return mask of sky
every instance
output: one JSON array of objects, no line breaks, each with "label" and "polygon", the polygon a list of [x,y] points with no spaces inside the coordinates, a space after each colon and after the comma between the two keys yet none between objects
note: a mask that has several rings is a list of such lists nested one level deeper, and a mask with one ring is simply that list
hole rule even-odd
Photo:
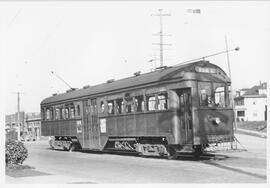
[{"label": "sky", "polygon": [[[27,1],[23,2],[15,1],[13,2],[0,2],[0,54],[1,96],[5,114],[15,113],[17,109],[17,91],[22,92],[20,99],[20,109],[26,112],[38,112],[40,108],[40,102],[54,93],[64,92],[70,88],[56,77],[59,76],[74,88],[81,88],[86,85],[94,85],[103,83],[110,79],[119,79],[131,76],[137,71],[150,72],[155,66],[159,66],[159,47],[153,43],[159,43],[159,37],[154,35],[159,32],[159,17],[153,15],[158,14],[158,9],[163,9],[163,13],[171,14],[163,18],[163,31],[171,36],[164,36],[164,42],[172,45],[166,46],[164,52],[164,65],[171,66],[182,62],[220,52],[226,50],[225,39],[226,35],[229,49],[240,47],[240,51],[233,51],[229,55],[233,88],[239,89],[253,86],[269,80],[270,46],[270,3],[262,1],[256,2],[249,1],[243,2],[202,1],[196,2],[175,1],[123,2],[98,1],[87,2],[63,1],[37,2]],[[228,73],[227,58],[225,54],[206,59],[221,67]],[[201,14],[189,13],[187,9],[201,9]],[[157,59],[156,61],[148,62],[152,59]],[[57,76],[53,75],[52,70]]]}]

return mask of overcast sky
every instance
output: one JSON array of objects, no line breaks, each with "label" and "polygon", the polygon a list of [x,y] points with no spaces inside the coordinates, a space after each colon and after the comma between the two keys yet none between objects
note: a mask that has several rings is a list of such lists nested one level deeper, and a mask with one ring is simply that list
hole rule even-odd
[{"label": "overcast sky", "polygon": [[[164,32],[172,35],[164,38],[165,42],[173,45],[165,47],[164,64],[168,66],[172,65],[225,50],[225,34],[227,37],[229,48],[240,47],[240,51],[230,53],[233,88],[239,88],[250,87],[262,81],[268,81],[270,76],[266,74],[270,69],[270,2],[210,2],[161,2],[110,2],[106,1],[100,2],[63,2],[59,1],[53,2],[0,2],[0,41],[1,82],[4,86],[1,92],[4,96],[6,114],[16,112],[17,96],[13,92],[19,91],[24,92],[21,96],[21,110],[28,112],[38,112],[40,108],[40,101],[54,93],[67,91],[68,87],[50,72],[53,71],[73,87],[80,88],[86,85],[94,85],[105,82],[109,79],[118,79],[130,76],[137,71],[148,72],[153,68],[155,63],[147,61],[160,57],[158,47],[151,43],[159,43],[159,37],[152,35],[159,32],[159,18],[150,14],[158,14],[158,9],[162,8],[164,13],[168,13],[172,16],[164,17]],[[228,73],[226,54],[207,59],[221,67]],[[189,9],[201,9],[201,14],[193,14],[187,11]],[[156,61],[157,67],[160,62]]]}]

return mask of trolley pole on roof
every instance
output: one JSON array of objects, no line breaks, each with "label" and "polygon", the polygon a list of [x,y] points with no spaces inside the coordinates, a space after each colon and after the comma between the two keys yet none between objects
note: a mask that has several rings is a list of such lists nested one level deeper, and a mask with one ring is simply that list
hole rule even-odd
[{"label": "trolley pole on roof", "polygon": [[74,90],[76,89],[70,86],[72,85],[70,85],[64,80],[59,76],[52,71],[51,72],[51,73],[63,82],[72,90]]},{"label": "trolley pole on roof", "polygon": [[170,45],[172,44],[167,44],[163,43],[163,36],[165,36],[163,32],[163,22],[162,17],[165,16],[172,16],[169,14],[162,14],[162,9],[158,9],[158,11],[161,13],[157,14],[151,16],[159,16],[160,20],[160,32],[158,33],[160,40],[160,42],[158,43],[152,43],[155,45],[159,45],[160,49],[159,48],[160,54],[160,67],[163,67],[164,56],[163,55],[164,50],[163,47],[165,45]]}]

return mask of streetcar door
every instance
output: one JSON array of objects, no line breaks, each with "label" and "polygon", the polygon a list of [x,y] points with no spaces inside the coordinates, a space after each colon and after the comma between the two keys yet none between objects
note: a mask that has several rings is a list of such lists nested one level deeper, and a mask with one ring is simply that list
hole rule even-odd
[{"label": "streetcar door", "polygon": [[192,144],[192,133],[193,129],[192,124],[192,108],[191,93],[191,89],[189,88],[186,88],[178,90],[179,102],[179,109],[178,113],[180,122],[180,128],[181,134],[180,132],[181,138],[181,143],[186,144]]},{"label": "streetcar door", "polygon": [[100,135],[98,121],[98,117],[97,100],[95,99],[91,99],[90,102],[90,112],[89,116],[90,128],[89,133],[90,131],[90,149],[100,149]]}]

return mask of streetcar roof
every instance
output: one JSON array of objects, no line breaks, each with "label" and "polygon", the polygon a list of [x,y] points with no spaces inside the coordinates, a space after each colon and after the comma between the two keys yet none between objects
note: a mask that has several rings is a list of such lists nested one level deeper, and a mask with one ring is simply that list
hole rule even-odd
[{"label": "streetcar roof", "polygon": [[[226,75],[226,74],[222,69],[217,66],[206,61],[199,61],[197,62],[191,63],[177,66],[169,67],[146,73],[118,80],[112,80],[108,83],[104,83],[89,87],[75,90],[66,93],[58,94],[54,96],[49,97],[45,99],[41,103],[41,105],[46,104],[52,103],[56,103],[62,101],[93,95],[97,95],[108,92],[112,92],[123,89],[132,89],[132,88],[155,83],[159,82],[168,81],[174,79],[180,78],[184,80],[200,80],[204,81],[225,82],[230,82],[230,79]],[[206,66],[211,68],[215,68],[222,71],[223,77],[219,75],[215,74],[195,73],[194,69],[195,66]],[[194,74],[185,74],[185,73],[194,71]]]}]

